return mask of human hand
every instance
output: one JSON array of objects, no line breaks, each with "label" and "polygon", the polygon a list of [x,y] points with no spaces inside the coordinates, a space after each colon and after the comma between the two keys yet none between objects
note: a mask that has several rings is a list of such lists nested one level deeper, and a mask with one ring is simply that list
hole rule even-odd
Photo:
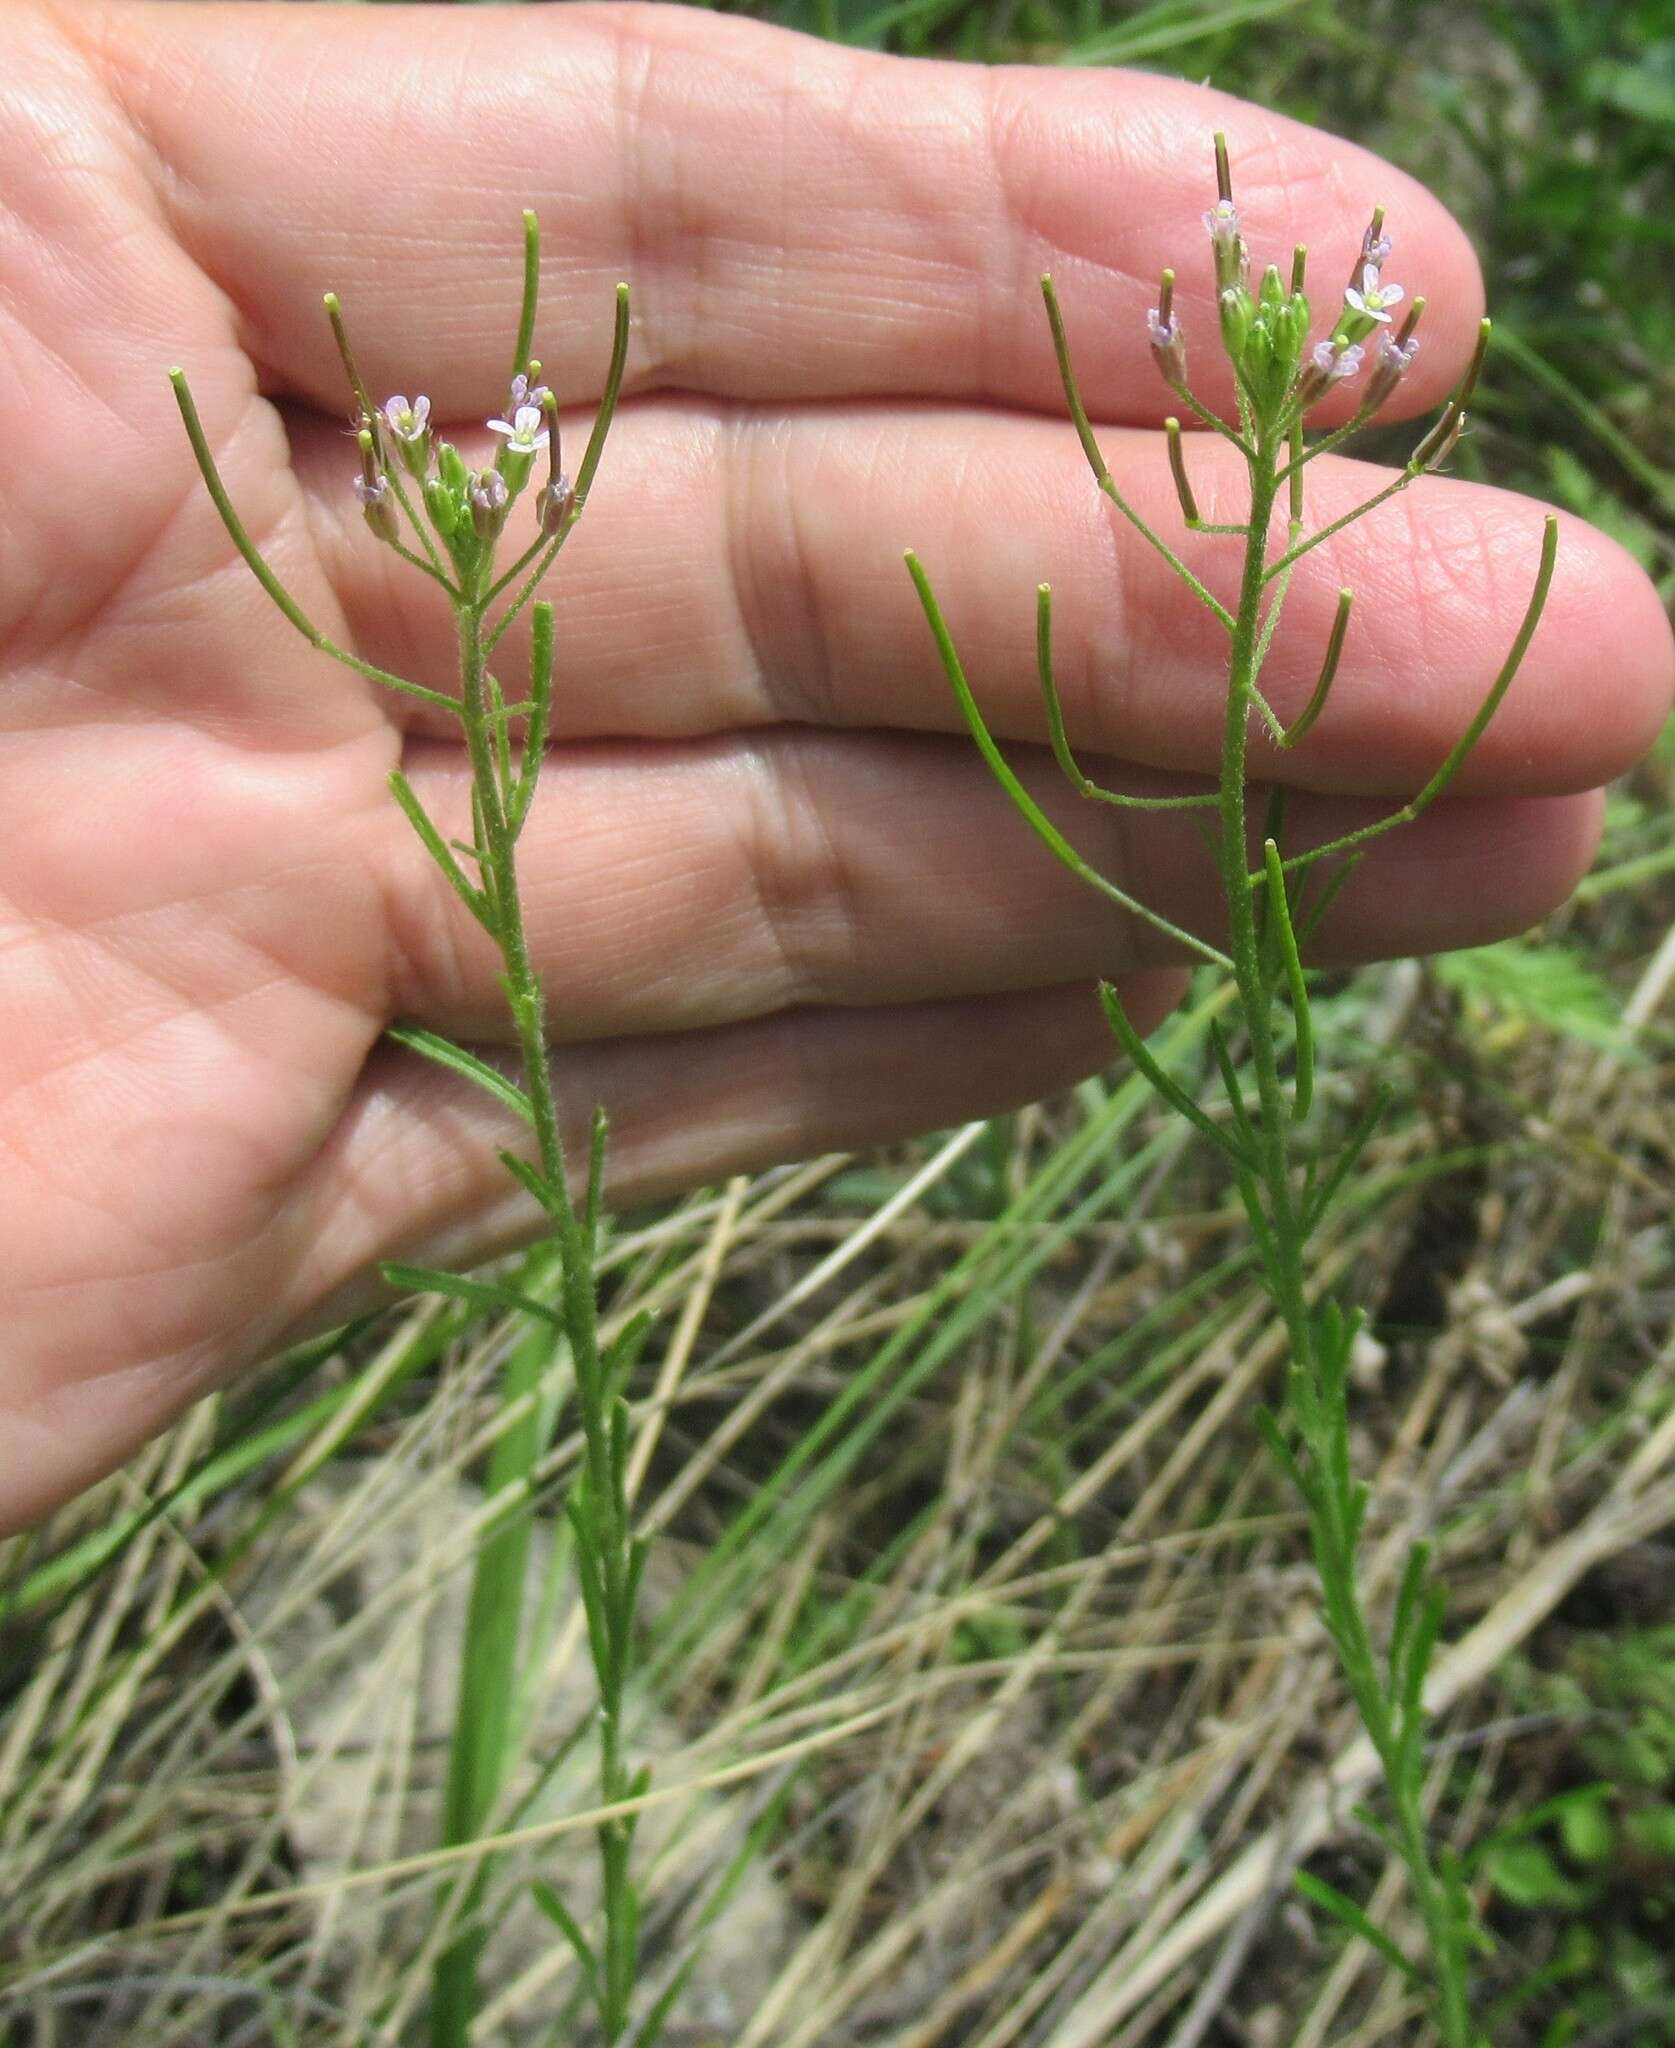
[{"label": "human hand", "polygon": [[[386,776],[403,765],[428,810],[467,833],[467,770],[451,730],[319,656],[269,607],[203,497],[164,373],[187,368],[228,486],[258,543],[325,631],[433,688],[450,683],[450,614],[435,590],[382,551],[357,515],[347,399],[318,300],[340,292],[376,395],[418,387],[471,450],[500,406],[519,290],[519,212],[533,206],[546,227],[545,313],[537,342],[568,423],[585,419],[609,346],[611,286],[630,279],[636,309],[626,397],[585,519],[551,592],[559,608],[554,759],[522,849],[536,960],[553,1008],[559,1090],[579,1131],[596,1101],[611,1115],[610,1192],[639,1200],[778,1158],[884,1139],[1025,1101],[1107,1062],[1109,1036],[1088,982],[1114,976],[1142,1025],[1163,1014],[1179,974],[1146,927],[1125,923],[1030,844],[958,726],[900,551],[911,542],[933,572],[996,730],[1042,737],[1033,663],[1033,585],[1055,583],[1060,684],[1085,765],[1105,783],[1174,789],[1214,768],[1223,686],[1214,627],[1093,491],[1061,401],[1034,280],[1051,267],[1064,301],[1085,393],[1125,488],[1161,522],[1172,503],[1143,315],[1164,259],[1198,230],[1213,128],[1229,130],[1258,259],[1306,240],[1319,275],[1344,275],[1371,206],[1387,204],[1399,257],[1390,266],[1432,301],[1404,403],[1434,405],[1462,366],[1480,309],[1475,263],[1458,230],[1413,183],[1349,147],[1221,97],[1144,76],[980,71],[843,53],[760,25],[636,5],[485,11],[293,8],[276,5],[14,6],[0,91],[0,1526],[23,1525],[131,1452],[194,1398],[305,1329],[377,1300],[383,1256],[457,1265],[507,1245],[532,1224],[493,1155],[512,1136],[459,1082],[381,1041],[398,1014],[492,1048],[506,1038],[493,957],[389,799]],[[1469,943],[1521,928],[1561,899],[1586,868],[1600,803],[1588,793],[1647,744],[1670,699],[1671,644],[1655,598],[1610,542],[1568,521],[1547,618],[1459,794],[1376,847],[1324,935],[1340,959]],[[1301,569],[1266,685],[1282,717],[1307,695],[1341,582],[1360,594],[1331,709],[1307,750],[1268,762],[1307,789],[1291,815],[1300,837],[1337,830],[1418,786],[1470,715],[1527,598],[1540,525],[1534,509],[1487,489],[1427,480]],[[1213,931],[1215,878],[1188,825],[1098,811],[1074,819],[1078,843],[1143,901]],[[1322,520],[1367,494],[1368,471],[1323,458],[1310,503]],[[1190,450],[1201,504],[1235,503],[1228,450]],[[1013,750],[1029,783],[1066,819],[1073,808],[1039,744]],[[1202,278],[1183,278],[1178,302],[1209,355],[1214,313]]]}]

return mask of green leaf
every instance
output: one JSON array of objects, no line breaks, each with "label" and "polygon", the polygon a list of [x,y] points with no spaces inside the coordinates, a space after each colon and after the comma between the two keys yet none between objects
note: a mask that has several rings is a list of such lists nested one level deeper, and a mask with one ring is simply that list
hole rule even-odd
[{"label": "green leaf", "polygon": [[1639,1847],[1661,1858],[1675,1859],[1675,1806],[1658,1804],[1630,1813],[1625,1825],[1629,1836]]},{"label": "green leaf", "polygon": [[1513,939],[1439,956],[1432,964],[1438,981],[1461,994],[1480,1014],[1497,1013],[1504,1020],[1525,1022],[1629,1059],[1637,1056],[1623,1029],[1617,997],[1605,979],[1568,946]]},{"label": "green leaf", "polygon": [[1559,1833],[1567,1854],[1580,1864],[1593,1864],[1603,1861],[1611,1854],[1615,1836],[1606,1798],[1602,1793],[1590,1788],[1580,1796],[1566,1802],[1558,1817]]},{"label": "green leaf", "polygon": [[546,1213],[556,1217],[560,1212],[561,1205],[557,1195],[534,1165],[503,1148],[497,1148],[497,1156],[508,1171],[535,1199]]},{"label": "green leaf", "polygon": [[466,1078],[511,1109],[533,1127],[535,1120],[533,1106],[521,1088],[483,1060],[449,1040],[412,1023],[399,1021],[387,1027],[386,1036],[398,1044]]},{"label": "green leaf", "polygon": [[538,1907],[560,1930],[576,1955],[594,2002],[598,2003],[597,1965],[592,1949],[578,1923],[552,1885],[541,1879],[531,1881],[531,1892]]},{"label": "green leaf", "polygon": [[1298,1870],[1294,1878],[1295,1887],[1315,1905],[1333,1917],[1352,1934],[1370,1945],[1417,1990],[1424,1992],[1426,1985],[1420,1973],[1390,1938],[1370,1920],[1363,1908],[1334,1886],[1304,1870]]},{"label": "green leaf", "polygon": [[405,1293],[437,1293],[479,1308],[508,1310],[525,1314],[554,1327],[563,1328],[562,1316],[551,1306],[507,1287],[440,1271],[396,1262],[384,1262],[379,1269],[387,1284]]},{"label": "green leaf", "polygon": [[1581,1896],[1578,1888],[1563,1875],[1550,1852],[1538,1841],[1526,1839],[1498,1844],[1483,1858],[1483,1874],[1508,1903],[1528,1908],[1575,1904]]}]

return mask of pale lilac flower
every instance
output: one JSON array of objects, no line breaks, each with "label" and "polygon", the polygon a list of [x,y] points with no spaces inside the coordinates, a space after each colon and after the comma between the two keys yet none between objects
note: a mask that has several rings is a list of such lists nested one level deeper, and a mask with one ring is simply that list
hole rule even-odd
[{"label": "pale lilac flower", "polygon": [[1363,268],[1371,267],[1376,273],[1390,256],[1393,248],[1393,241],[1388,235],[1376,234],[1370,226],[1364,233],[1361,255]]},{"label": "pale lilac flower", "polygon": [[1376,370],[1398,379],[1407,372],[1418,352],[1420,344],[1417,336],[1410,336],[1405,343],[1386,333],[1380,337],[1376,363]]},{"label": "pale lilac flower", "polygon": [[1223,197],[1201,216],[1212,240],[1214,267],[1218,291],[1245,283],[1248,277],[1248,252],[1240,232],[1240,216],[1231,198]]},{"label": "pale lilac flower", "polygon": [[383,421],[397,441],[410,446],[420,444],[428,430],[431,401],[424,395],[416,396],[411,403],[402,394],[389,398],[381,410]]},{"label": "pale lilac flower", "polygon": [[1402,300],[1405,295],[1404,288],[1398,284],[1381,285],[1378,270],[1370,263],[1363,267],[1361,288],[1346,288],[1345,301],[1354,311],[1380,324],[1389,324],[1392,317],[1388,309]]},{"label": "pale lilac flower", "polygon": [[565,526],[575,502],[575,492],[568,476],[561,472],[538,491],[536,502],[537,519],[541,532],[548,537],[556,536]]},{"label": "pale lilac flower", "polygon": [[353,487],[368,525],[381,540],[395,541],[399,530],[394,496],[387,477],[378,474],[371,476],[358,476],[353,479]]},{"label": "pale lilac flower", "polygon": [[1314,365],[1328,383],[1341,381],[1357,374],[1362,364],[1364,350],[1358,343],[1339,349],[1330,338],[1316,344],[1312,357]]},{"label": "pale lilac flower", "polygon": [[506,437],[506,454],[532,458],[537,451],[546,448],[549,438],[541,405],[527,403],[514,407],[511,420],[496,418],[487,422],[490,431]]},{"label": "pale lilac flower", "polygon": [[519,372],[512,379],[508,408],[508,417],[514,417],[520,408],[531,406],[541,410],[550,391],[543,383],[532,383],[527,373]]},{"label": "pale lilac flower", "polygon": [[1150,342],[1154,358],[1164,379],[1173,386],[1185,382],[1185,358],[1184,343],[1179,317],[1171,311],[1166,319],[1159,308],[1148,310],[1147,321]]},{"label": "pale lilac flower", "polygon": [[1383,404],[1410,367],[1419,350],[1419,340],[1411,334],[1411,321],[1405,338],[1386,333],[1380,334],[1373,374],[1364,399],[1365,406],[1371,410]]}]

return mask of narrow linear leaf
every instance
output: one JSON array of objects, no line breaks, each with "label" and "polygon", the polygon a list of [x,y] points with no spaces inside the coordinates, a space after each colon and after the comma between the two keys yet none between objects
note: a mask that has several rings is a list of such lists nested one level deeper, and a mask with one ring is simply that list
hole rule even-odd
[{"label": "narrow linear leaf", "polygon": [[393,771],[388,779],[388,786],[433,861],[476,920],[491,929],[486,896],[467,877],[426,812],[407,779],[400,771]]},{"label": "narrow linear leaf", "polygon": [[435,1293],[485,1309],[496,1309],[524,1314],[556,1328],[563,1328],[563,1318],[551,1306],[510,1288],[437,1270],[394,1262],[384,1262],[379,1269],[387,1283],[400,1291],[414,1293]]},{"label": "narrow linear leaf", "polygon": [[1230,957],[1180,928],[1104,877],[1079,855],[1026,790],[1001,753],[982,718],[927,575],[916,556],[909,552],[905,558],[946,674],[971,735],[990,770],[1024,820],[1055,856],[1085,883],[1212,964],[1231,970]]},{"label": "narrow linear leaf", "polygon": [[1425,1981],[1416,1967],[1355,1901],[1329,1883],[1304,1870],[1299,1870],[1294,1877],[1295,1886],[1308,1900],[1335,1919],[1353,1935],[1366,1942],[1412,1986],[1423,1993],[1427,1988]]},{"label": "narrow linear leaf", "polygon": [[1110,983],[1100,983],[1099,996],[1109,1024],[1127,1056],[1157,1092],[1173,1108],[1242,1169],[1251,1170],[1255,1163],[1239,1144],[1235,1136],[1216,1123],[1161,1066],[1129,1021],[1116,990]]},{"label": "narrow linear leaf", "polygon": [[387,1028],[386,1036],[397,1043],[470,1080],[533,1126],[535,1120],[533,1106],[521,1088],[482,1059],[450,1041],[415,1024],[400,1020]]},{"label": "narrow linear leaf", "polygon": [[560,1212],[561,1205],[559,1197],[534,1165],[502,1147],[497,1150],[497,1156],[510,1174],[519,1181],[549,1215],[556,1217]]},{"label": "narrow linear leaf", "polygon": [[1293,1112],[1296,1121],[1305,1121],[1312,1105],[1314,1066],[1314,1045],[1310,1002],[1287,899],[1285,879],[1275,838],[1267,837],[1263,847],[1268,878],[1266,909],[1268,927],[1273,930],[1290,993],[1294,1024],[1296,1061]]},{"label": "narrow linear leaf", "polygon": [[545,1880],[535,1878],[531,1883],[531,1892],[537,1906],[559,1929],[575,1953],[589,1991],[595,2005],[600,2001],[596,1961],[591,1947],[582,1929],[553,1886]]}]

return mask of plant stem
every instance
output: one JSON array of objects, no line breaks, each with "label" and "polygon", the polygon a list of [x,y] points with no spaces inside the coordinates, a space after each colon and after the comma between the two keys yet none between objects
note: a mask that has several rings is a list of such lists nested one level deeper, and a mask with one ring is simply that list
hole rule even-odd
[{"label": "plant stem", "polygon": [[[1261,598],[1272,573],[1267,564],[1269,526],[1286,474],[1279,466],[1285,445],[1259,432],[1250,459],[1251,509],[1240,594],[1234,617],[1219,788],[1221,830],[1218,856],[1228,915],[1230,956],[1248,1037],[1260,1111],[1256,1129],[1256,1174],[1241,1180],[1272,1298],[1287,1330],[1294,1379],[1307,1391],[1300,1418],[1311,1474],[1305,1488],[1328,1621],[1352,1695],[1381,1764],[1396,1819],[1396,1839],[1427,1934],[1435,1973],[1435,2018],[1447,2048],[1472,2048],[1478,2038],[1470,2021],[1457,1925],[1447,1888],[1433,1866],[1415,1771],[1405,1766],[1403,1734],[1380,1676],[1355,1576],[1359,1516],[1348,1482],[1347,1421],[1322,1352],[1321,1326],[1309,1307],[1305,1254],[1314,1219],[1300,1214],[1294,1188],[1293,1123],[1285,1098],[1275,1034],[1273,921],[1288,914],[1269,883],[1260,924],[1247,842],[1248,735],[1261,647]],[[1284,883],[1276,859],[1269,873]]]},{"label": "plant stem", "polygon": [[[485,617],[490,596],[479,586],[459,608],[460,712],[476,797],[479,866],[502,961],[504,987],[521,1054],[524,1093],[532,1113],[543,1199],[559,1258],[561,1315],[573,1365],[584,1448],[577,1529],[580,1570],[594,1573],[606,1625],[590,1632],[600,1690],[599,1724],[601,1804],[612,1805],[631,1795],[631,1777],[623,1761],[621,1723],[635,1573],[629,1523],[614,1446],[610,1373],[600,1351],[592,1230],[572,1195],[549,1061],[543,991],[529,952],[517,868],[517,831],[508,812],[511,798],[497,745],[486,663]],[[605,2042],[616,2043],[625,2031],[637,1960],[638,1899],[627,1867],[632,1827],[606,1821],[598,1833],[604,1877],[605,1969],[596,1980]],[[439,1959],[432,2029],[437,2048],[463,2044],[479,2006],[476,1978],[483,1937],[471,1928]],[[495,1644],[469,1628],[461,1692],[461,1725],[511,1691],[519,1632],[513,1626]],[[478,1743],[469,1780],[448,1814],[451,1838],[476,1839],[501,1789],[507,1755],[504,1743]],[[521,1350],[507,1362],[506,1400],[528,1391]],[[525,1529],[520,1523],[514,1552],[518,1583],[500,1588],[501,1602],[520,1599]],[[486,1549],[479,1564],[479,1584],[496,1559]],[[509,1469],[490,1478],[503,1485],[522,1475]],[[482,1647],[488,1669],[472,1654]]]}]

